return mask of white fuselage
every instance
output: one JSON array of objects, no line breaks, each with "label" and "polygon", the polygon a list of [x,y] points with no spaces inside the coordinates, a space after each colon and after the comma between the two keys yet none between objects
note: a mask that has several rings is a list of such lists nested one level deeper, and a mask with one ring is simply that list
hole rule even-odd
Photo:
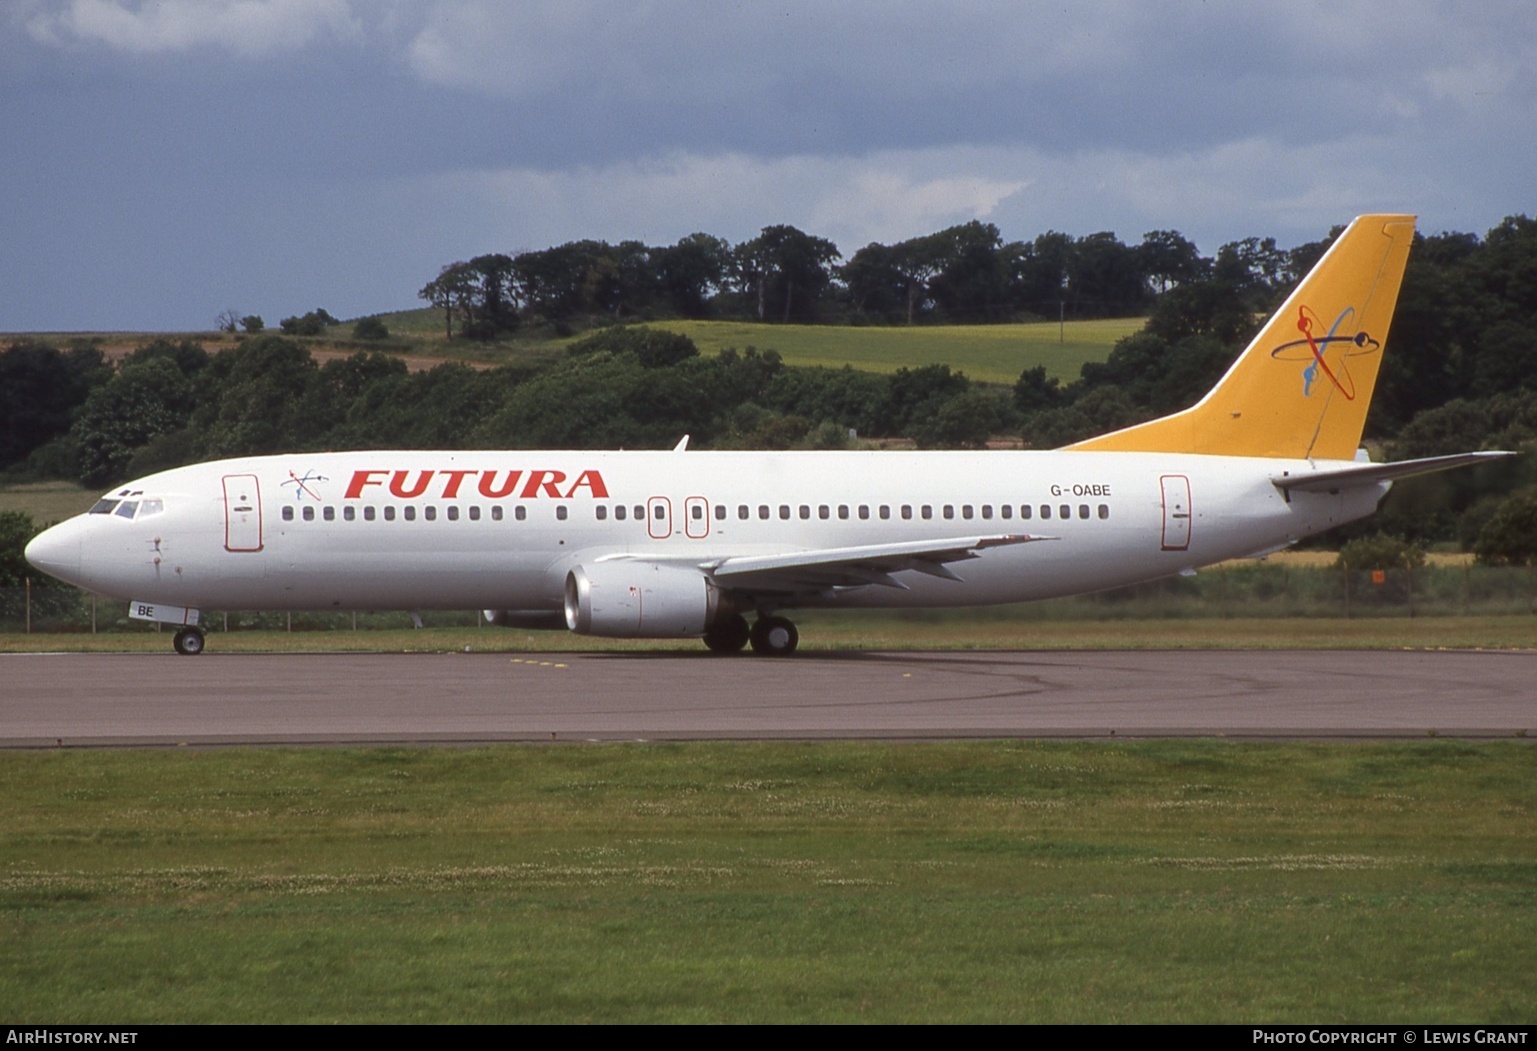
[{"label": "white fuselage", "polygon": [[980,535],[1029,535],[1052,540],[990,547],[951,567],[957,580],[912,571],[895,574],[901,586],[834,587],[752,601],[759,606],[955,606],[1000,603],[1103,590],[1267,550],[1371,513],[1388,487],[1384,483],[1331,493],[1280,492],[1270,479],[1345,465],[1338,463],[1154,453],[1036,452],[689,452],[389,451],[279,455],[221,461],[165,471],[113,490],[95,512],[75,517],[38,537],[27,552],[34,564],[63,579],[114,598],[217,609],[481,609],[558,612],[568,571],[615,557],[708,569],[724,559]]}]

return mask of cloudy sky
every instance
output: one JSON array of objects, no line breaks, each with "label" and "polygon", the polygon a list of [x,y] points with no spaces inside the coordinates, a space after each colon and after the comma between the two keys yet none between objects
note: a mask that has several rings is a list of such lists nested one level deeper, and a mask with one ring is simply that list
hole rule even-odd
[{"label": "cloudy sky", "polygon": [[320,306],[343,318],[419,305],[414,293],[445,263],[489,251],[516,252],[582,238],[670,243],[698,229],[740,242],[770,223],[792,223],[852,251],[981,217],[1015,240],[1055,228],[1078,236],[1106,229],[1133,243],[1150,229],[1178,229],[1207,251],[1251,234],[1299,244],[1366,210],[1416,211],[1423,231],[1485,231],[1508,214],[1537,212],[1537,24],[1528,1],[1335,0],[1279,3],[1111,0],[1045,3],[779,2],[624,2],[461,0],[7,0],[0,12],[0,331],[206,328],[225,307],[276,319]]}]

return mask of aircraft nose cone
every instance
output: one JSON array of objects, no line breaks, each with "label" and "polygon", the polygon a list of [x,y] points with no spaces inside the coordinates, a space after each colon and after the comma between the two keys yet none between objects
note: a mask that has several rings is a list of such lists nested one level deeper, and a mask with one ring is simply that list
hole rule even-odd
[{"label": "aircraft nose cone", "polygon": [[63,580],[73,583],[79,579],[81,572],[81,555],[80,532],[71,522],[65,522],[48,529],[33,538],[27,545],[24,551],[25,559],[37,569]]}]

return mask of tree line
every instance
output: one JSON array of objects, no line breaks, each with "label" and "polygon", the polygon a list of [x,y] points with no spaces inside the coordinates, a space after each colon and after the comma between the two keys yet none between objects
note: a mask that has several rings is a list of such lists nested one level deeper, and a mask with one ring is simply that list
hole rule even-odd
[{"label": "tree line", "polygon": [[[766,226],[756,238],[734,245],[708,233],[694,233],[669,246],[584,240],[514,255],[494,253],[448,264],[418,294],[443,314],[445,335],[490,340],[529,321],[565,327],[597,319],[724,318],[769,322],[868,323],[888,324],[1006,322],[1051,317],[1123,317],[1144,314],[1158,293],[1208,275],[1212,264],[1178,231],[1152,231],[1138,245],[1126,245],[1108,231],[1077,238],[1053,231],[1029,241],[1005,242],[996,225],[975,221],[889,245],[871,242],[844,260],[836,244],[788,225]],[[1276,249],[1274,241],[1253,239],[1223,247],[1220,253],[1277,278],[1293,272],[1291,254]]]}]

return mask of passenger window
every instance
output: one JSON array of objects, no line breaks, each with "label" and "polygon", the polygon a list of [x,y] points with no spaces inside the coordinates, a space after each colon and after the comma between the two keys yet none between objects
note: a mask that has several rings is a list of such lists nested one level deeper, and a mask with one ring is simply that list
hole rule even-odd
[{"label": "passenger window", "polygon": [[767,520],[770,516],[770,509],[768,505],[759,505],[758,512],[758,517],[762,520]]},{"label": "passenger window", "polygon": [[955,511],[953,505],[944,505],[942,511],[944,519],[953,519],[955,516]]},{"label": "passenger window", "polygon": [[1050,505],[1041,505],[1040,510],[1040,518],[1043,520],[1049,520],[1052,515]]},{"label": "passenger window", "polygon": [[746,505],[739,505],[737,512],[737,516],[739,520],[748,520],[750,516],[750,508]]},{"label": "passenger window", "polygon": [[396,511],[395,507],[391,505],[388,505],[383,508],[383,517],[385,521],[394,521],[396,517]]},{"label": "passenger window", "polygon": [[703,509],[700,505],[696,504],[690,508],[690,517],[695,521],[700,521],[703,517]]},{"label": "passenger window", "polygon": [[470,521],[479,521],[481,517],[481,508],[477,505],[473,505],[468,508],[468,516]]},{"label": "passenger window", "polygon": [[727,516],[727,510],[725,505],[716,505],[714,509],[714,515],[717,521],[721,521],[725,520]]},{"label": "passenger window", "polygon": [[827,520],[831,517],[831,512],[828,505],[819,505],[818,510],[818,518],[821,520]]},{"label": "passenger window", "polygon": [[491,517],[493,521],[502,521],[504,512],[502,506],[498,505],[493,505],[491,508]]},{"label": "passenger window", "polygon": [[597,505],[595,512],[597,520],[602,521],[606,520],[608,515],[608,510],[606,505]]},{"label": "passenger window", "polygon": [[961,509],[962,519],[969,519],[973,518],[973,507],[970,505],[963,505]]},{"label": "passenger window", "polygon": [[335,507],[328,505],[322,509],[322,517],[327,521],[335,521]]},{"label": "passenger window", "polygon": [[889,505],[880,505],[879,512],[879,516],[882,520],[886,520],[890,518],[890,509]]},{"label": "passenger window", "polygon": [[811,515],[811,511],[809,505],[799,505],[799,517],[804,520],[809,519]]},{"label": "passenger window", "polygon": [[615,519],[622,521],[627,519],[627,508],[623,505],[616,505],[614,511],[615,515]]},{"label": "passenger window", "polygon": [[518,505],[514,510],[514,518],[518,521],[525,521],[527,516],[527,511],[526,507],[522,505]]},{"label": "passenger window", "polygon": [[314,507],[308,505],[302,508],[302,517],[305,522],[314,521]]},{"label": "passenger window", "polygon": [[457,505],[450,505],[446,510],[446,516],[449,521],[457,521],[459,518],[459,509]]},{"label": "passenger window", "polygon": [[1032,518],[1032,514],[1033,508],[1029,505],[1021,505],[1020,510],[1020,518],[1024,520],[1028,520]]},{"label": "passenger window", "polygon": [[838,510],[838,516],[840,520],[847,520],[850,516],[849,507],[846,505],[839,505]]},{"label": "passenger window", "polygon": [[557,520],[564,521],[568,519],[568,510],[567,505],[558,505],[555,509],[555,516]]},{"label": "passenger window", "polygon": [[643,505],[634,505],[633,510],[633,518],[637,521],[643,521],[645,518],[645,511]]},{"label": "passenger window", "polygon": [[[1001,519],[1012,519],[1012,505],[1001,505],[999,509]],[[986,517],[986,508],[984,508],[984,517]]]},{"label": "passenger window", "polygon": [[901,517],[905,520],[910,520],[913,516],[912,508],[911,505],[901,505]]},{"label": "passenger window", "polygon": [[858,517],[862,520],[868,520],[870,516],[870,510],[868,505],[860,505],[858,511]]},{"label": "passenger window", "polygon": [[372,505],[364,506],[363,515],[364,519],[371,522],[375,520],[375,509]]},{"label": "passenger window", "polygon": [[931,505],[922,505],[921,510],[921,517],[926,520],[932,519],[933,515],[933,509]]},{"label": "passenger window", "polygon": [[663,520],[666,516],[666,509],[665,505],[658,503],[654,509],[654,518],[659,521]]},{"label": "passenger window", "polygon": [[429,505],[424,510],[424,518],[428,521],[436,521],[436,509],[435,505]]},{"label": "passenger window", "polygon": [[1078,518],[1086,520],[1090,517],[1090,510],[1089,505],[1079,505],[1078,512]]},{"label": "passenger window", "polygon": [[403,509],[403,518],[407,521],[414,521],[416,518],[416,509],[414,505],[406,505]]},{"label": "passenger window", "polygon": [[347,521],[354,521],[356,517],[356,509],[353,505],[348,505],[343,508],[343,518]]},{"label": "passenger window", "polygon": [[281,518],[285,521],[293,521],[294,518],[293,507],[286,505],[282,507]]},{"label": "passenger window", "polygon": [[1100,504],[1097,509],[1099,519],[1103,520],[1108,519],[1110,512],[1108,505]]},{"label": "passenger window", "polygon": [[1070,505],[1060,505],[1058,509],[1061,519],[1071,519],[1071,509]]},{"label": "passenger window", "polygon": [[791,508],[787,505],[780,505],[779,510],[779,518],[782,520],[788,520],[791,516]]},{"label": "passenger window", "polygon": [[991,505],[982,505],[981,512],[981,517],[985,520],[991,519],[993,516],[993,509]]}]

